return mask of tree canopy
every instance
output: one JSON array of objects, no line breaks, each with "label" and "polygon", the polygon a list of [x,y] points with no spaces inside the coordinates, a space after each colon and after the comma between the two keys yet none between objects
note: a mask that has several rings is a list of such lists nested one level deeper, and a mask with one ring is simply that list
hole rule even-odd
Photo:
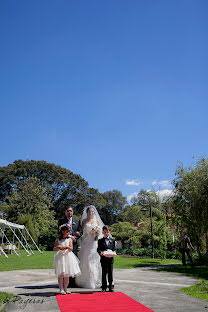
[{"label": "tree canopy", "polygon": [[156,192],[152,191],[148,191],[143,189],[141,189],[136,196],[132,198],[131,203],[132,201],[132,205],[137,206],[146,206],[151,204],[152,206],[157,207],[160,205],[160,200]]},{"label": "tree canopy", "polygon": [[11,194],[14,189],[18,188],[19,183],[29,178],[35,177],[39,180],[39,184],[45,188],[45,194],[49,196],[57,218],[62,217],[65,206],[69,203],[77,207],[76,213],[80,214],[86,204],[92,204],[98,200],[99,194],[97,190],[88,187],[88,182],[83,179],[80,175],[72,173],[70,170],[63,168],[54,164],[48,163],[45,161],[40,161],[28,160],[30,161],[16,160],[14,163],[4,167],[0,167],[0,202],[3,203],[7,201],[7,196]]},{"label": "tree canopy", "polygon": [[109,225],[118,221],[119,219],[119,215],[122,213],[127,202],[126,200],[126,196],[125,198],[120,191],[116,190],[111,190],[113,191],[107,191],[102,194],[102,196],[104,200],[104,205],[99,207],[100,214],[102,219],[105,224],[109,224]]},{"label": "tree canopy", "polygon": [[200,255],[200,250],[203,249],[203,244],[206,237],[207,254],[208,252],[208,185],[208,160],[203,157],[200,159],[198,159],[192,167],[184,168],[182,163],[179,164],[176,173],[176,179],[173,181],[174,185],[174,195],[171,201],[171,205],[172,209],[178,216],[177,220],[178,224],[181,228],[185,228],[192,237],[192,239],[197,247],[198,252]]}]

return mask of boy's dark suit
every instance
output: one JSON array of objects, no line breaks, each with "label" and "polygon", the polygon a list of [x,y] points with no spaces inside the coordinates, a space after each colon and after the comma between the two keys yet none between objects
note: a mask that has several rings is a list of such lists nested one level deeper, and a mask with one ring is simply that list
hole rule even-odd
[{"label": "boy's dark suit", "polygon": [[[107,281],[106,277],[108,273],[108,275],[109,291],[113,291],[114,286],[112,285],[113,279],[113,267],[114,259],[113,257],[109,258],[104,256],[101,256],[102,275],[102,290],[104,290],[105,291],[107,287]],[[100,256],[100,253],[108,249],[115,251],[115,240],[111,237],[109,238],[108,243],[107,245],[106,240],[106,238],[104,237],[98,240],[98,248],[97,250]]]},{"label": "boy's dark suit", "polygon": [[[75,236],[76,240],[77,241],[73,242],[73,252],[76,256],[77,254],[78,249],[77,240],[82,236],[83,232],[81,225],[80,220],[77,219],[72,217],[72,226],[70,234],[71,236]],[[67,224],[68,223],[68,219],[65,217],[66,218],[59,219],[58,223],[58,227],[64,224]],[[74,234],[78,231],[80,234],[80,236],[78,237]]]}]

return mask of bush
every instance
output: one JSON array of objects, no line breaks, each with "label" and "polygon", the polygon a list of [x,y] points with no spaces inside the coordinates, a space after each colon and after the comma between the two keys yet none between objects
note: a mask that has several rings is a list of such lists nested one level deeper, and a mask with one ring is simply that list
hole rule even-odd
[{"label": "bush", "polygon": [[181,260],[181,253],[177,250],[175,251],[171,250],[167,250],[166,253],[166,258],[168,259],[172,259]]},{"label": "bush", "polygon": [[200,256],[196,253],[194,253],[193,255],[192,253],[192,258],[194,263],[197,265],[208,265],[208,254],[204,253],[201,253],[201,257],[198,257]]},{"label": "bush", "polygon": [[[39,248],[42,250],[49,250],[47,251],[53,250],[54,245],[55,241],[58,237],[58,231],[56,229],[52,229],[45,234],[46,235],[41,235],[38,240]],[[41,244],[41,248],[40,246]]]}]

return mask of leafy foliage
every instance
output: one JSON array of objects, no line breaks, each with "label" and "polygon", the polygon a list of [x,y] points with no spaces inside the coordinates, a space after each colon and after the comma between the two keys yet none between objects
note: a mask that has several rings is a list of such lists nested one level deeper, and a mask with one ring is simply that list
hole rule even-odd
[{"label": "leafy foliage", "polygon": [[107,191],[102,194],[103,200],[104,200],[103,204],[105,204],[99,207],[99,211],[102,219],[104,223],[110,225],[118,221],[119,219],[119,213],[120,215],[123,211],[126,204],[126,197],[124,197],[120,191],[116,190],[111,190],[113,191]]},{"label": "leafy foliage", "polygon": [[111,226],[111,230],[112,234],[116,239],[120,239],[123,247],[124,247],[124,242],[125,240],[129,240],[132,236],[135,230],[131,223],[127,222],[120,222],[116,223]]},{"label": "leafy foliage", "polygon": [[24,224],[28,227],[36,241],[40,234],[47,233],[50,227],[56,227],[56,223],[54,219],[54,213],[50,209],[52,204],[50,198],[47,194],[46,196],[45,188],[41,186],[38,179],[34,177],[20,181],[6,198],[8,205],[7,215],[9,220],[13,222]]},{"label": "leafy foliage", "polygon": [[132,205],[136,206],[137,205],[146,206],[151,204],[152,206],[157,207],[160,205],[160,200],[157,194],[153,191],[147,191],[143,189],[141,189],[139,193],[131,200],[132,204]]},{"label": "leafy foliage", "polygon": [[36,177],[39,181],[40,185],[45,188],[45,194],[49,196],[55,211],[56,215],[58,218],[63,216],[63,212],[67,204],[70,203],[83,208],[86,202],[90,202],[91,198],[94,194],[91,194],[90,189],[88,189],[88,183],[79,175],[75,174],[68,170],[59,166],[42,161],[32,161],[34,160],[26,161],[19,160],[5,167],[0,167],[0,201],[5,203],[7,195],[8,197],[14,189],[18,188],[19,183],[29,178]]},{"label": "leafy foliage", "polygon": [[207,228],[208,220],[208,162],[205,158],[201,158],[191,167],[185,169],[182,164],[179,164],[176,173],[177,177],[174,181],[175,193],[174,197],[172,198],[171,205],[172,209],[179,217],[175,219],[180,228],[185,228],[188,232],[191,237],[192,242],[197,248],[198,253],[200,254],[202,250],[204,250],[206,243],[206,251],[208,254],[208,226]]},{"label": "leafy foliage", "polygon": [[121,215],[122,220],[126,222],[129,222],[133,224],[137,223],[141,221],[143,216],[141,211],[142,207],[141,206],[133,205],[131,206],[127,206],[125,209],[125,213],[124,211]]}]

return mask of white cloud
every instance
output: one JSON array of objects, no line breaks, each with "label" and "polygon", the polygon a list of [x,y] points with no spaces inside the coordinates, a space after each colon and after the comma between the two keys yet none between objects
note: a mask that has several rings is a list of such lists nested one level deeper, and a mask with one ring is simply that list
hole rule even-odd
[{"label": "white cloud", "polygon": [[[156,192],[155,192],[159,197],[162,201],[165,197],[169,197],[174,195],[173,191],[169,189],[163,189],[165,190],[160,190]],[[137,196],[138,192],[135,192],[133,193],[128,196],[127,197],[127,201],[130,202],[133,198]],[[152,190],[147,190],[147,192],[152,192]]]},{"label": "white cloud", "polygon": [[144,184],[140,181],[132,180],[126,180],[126,185],[130,185],[137,186],[141,184]]},{"label": "white cloud", "polygon": [[139,193],[135,192],[131,194],[132,195],[127,196],[127,201],[129,201],[129,202],[135,197],[137,197],[135,196]]},{"label": "white cloud", "polygon": [[158,181],[154,180],[152,183],[152,185],[159,185],[163,187],[167,187],[171,185],[169,181],[168,180],[164,180]]},{"label": "white cloud", "polygon": [[173,196],[173,191],[169,189],[163,189],[165,190],[160,190],[155,193],[159,196],[159,198],[163,199],[164,197]]},{"label": "white cloud", "polygon": [[158,184],[164,187],[167,187],[171,185],[169,181],[167,180],[161,180],[163,181],[159,181]]}]

